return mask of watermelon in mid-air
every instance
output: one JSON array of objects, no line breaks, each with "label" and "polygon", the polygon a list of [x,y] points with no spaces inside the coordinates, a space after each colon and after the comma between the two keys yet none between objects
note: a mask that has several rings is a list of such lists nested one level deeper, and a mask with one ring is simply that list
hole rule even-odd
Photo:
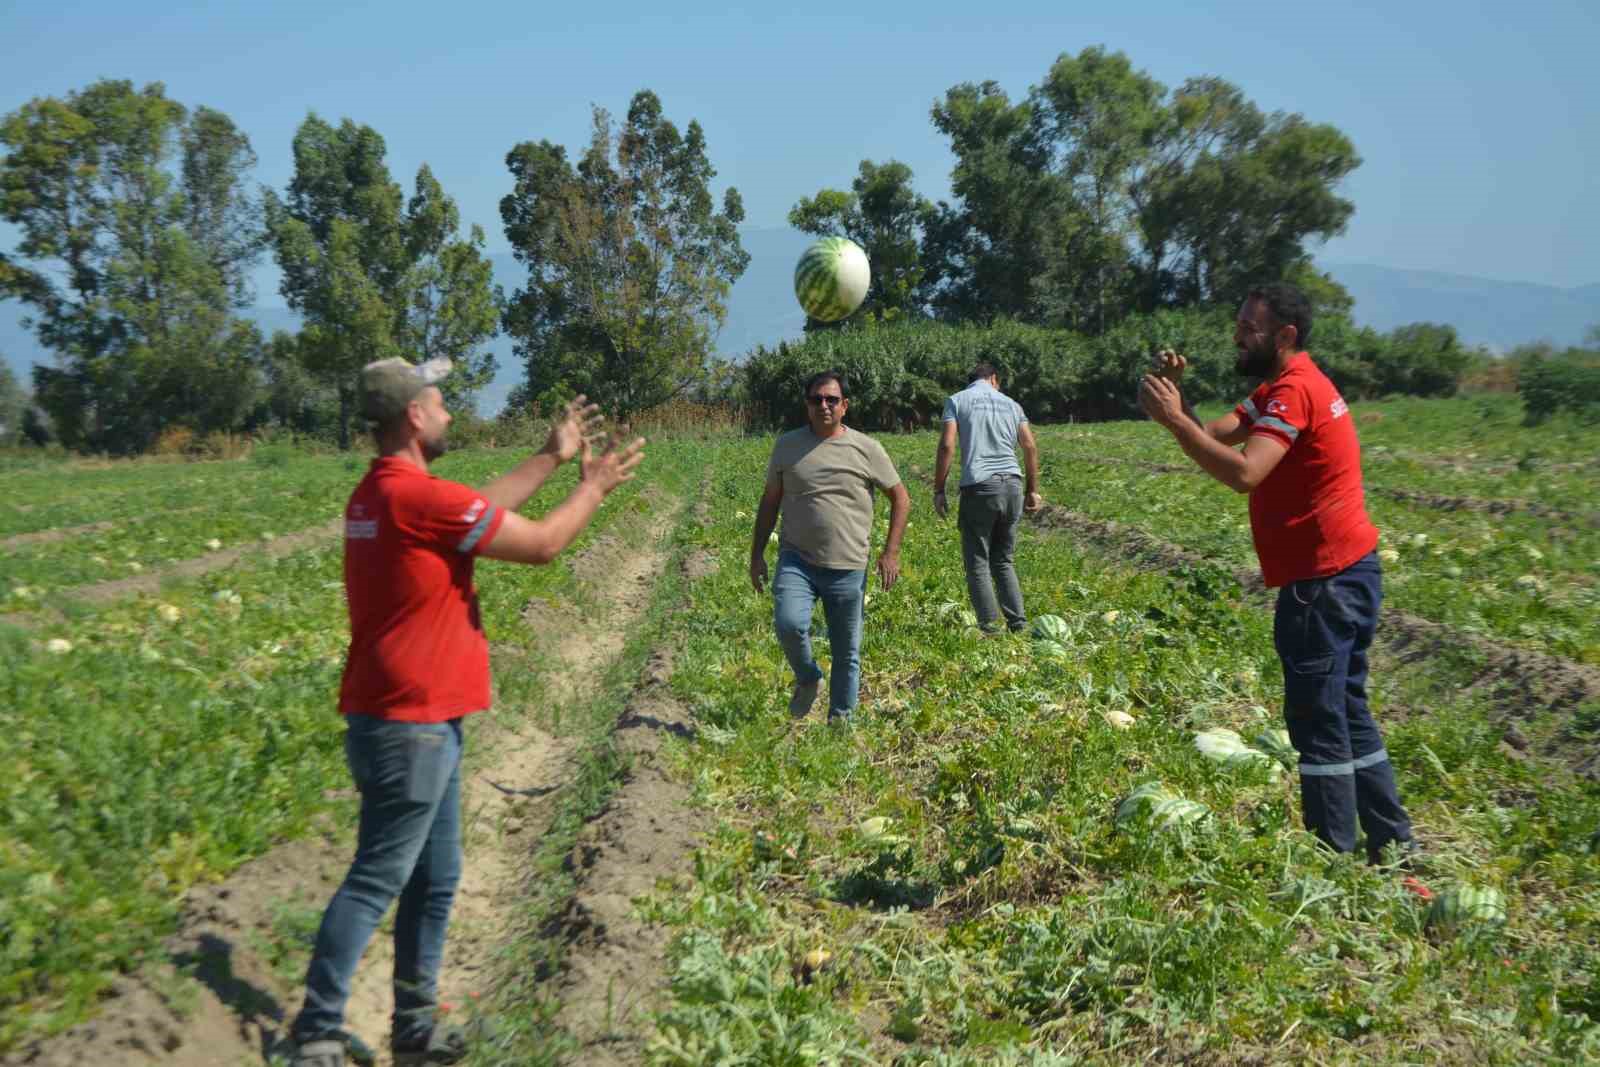
[{"label": "watermelon in mid-air", "polygon": [[856,310],[864,300],[870,284],[870,266],[865,252],[851,240],[841,237],[828,237],[815,242],[802,256],[796,266],[794,277],[795,292],[800,304],[811,319],[822,322],[833,322],[845,318]]}]

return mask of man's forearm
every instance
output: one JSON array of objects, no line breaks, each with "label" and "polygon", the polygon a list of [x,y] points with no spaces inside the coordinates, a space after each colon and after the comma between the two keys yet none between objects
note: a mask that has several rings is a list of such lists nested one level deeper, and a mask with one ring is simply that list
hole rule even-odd
[{"label": "man's forearm", "polygon": [[1196,420],[1180,421],[1169,428],[1183,451],[1207,473],[1226,486],[1240,492],[1249,491],[1243,480],[1246,469],[1244,453],[1217,440]]},{"label": "man's forearm", "polygon": [[605,493],[591,482],[580,482],[562,502],[539,521],[547,539],[545,561],[553,560],[560,552],[564,551],[589,523],[605,498]]},{"label": "man's forearm", "polygon": [[909,494],[901,485],[898,492],[891,497],[891,511],[889,528],[884,548],[884,554],[897,557],[899,553],[905,528],[909,520],[910,502]]},{"label": "man's forearm", "polygon": [[1038,492],[1039,474],[1038,449],[1036,444],[1023,445],[1025,480],[1025,493],[1033,494]]},{"label": "man's forearm", "polygon": [[511,471],[481,488],[480,492],[491,502],[512,511],[517,511],[538,491],[560,463],[556,455],[545,450],[541,450],[523,461]]},{"label": "man's forearm", "polygon": [[1179,392],[1179,396],[1183,412],[1190,420],[1205,430],[1205,425],[1198,416],[1192,404],[1187,398],[1180,388]]},{"label": "man's forearm", "polygon": [[953,449],[941,442],[937,449],[936,456],[936,468],[934,478],[934,490],[939,491],[944,491],[953,460]]},{"label": "man's forearm", "polygon": [[758,509],[752,540],[751,553],[752,559],[764,556],[767,544],[776,525],[779,509],[778,505],[763,502]]}]

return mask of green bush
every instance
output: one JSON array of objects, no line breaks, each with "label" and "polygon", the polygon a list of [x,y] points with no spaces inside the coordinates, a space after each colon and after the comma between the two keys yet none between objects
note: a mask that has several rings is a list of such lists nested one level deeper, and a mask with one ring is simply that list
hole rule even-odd
[{"label": "green bush", "polygon": [[1585,421],[1600,421],[1600,351],[1572,348],[1558,354],[1547,349],[1531,351],[1523,356],[1517,379],[1517,391],[1523,402],[1526,423],[1531,426],[1540,424],[1560,411],[1569,411]]},{"label": "green bush", "polygon": [[[946,396],[966,386],[968,371],[981,361],[998,367],[1004,389],[1039,423],[1138,418],[1137,385],[1155,353],[1168,348],[1183,352],[1189,360],[1185,391],[1191,403],[1233,402],[1251,386],[1236,374],[1232,313],[1222,309],[1167,311],[1129,317],[1099,337],[1006,321],[987,326],[920,320],[861,325],[813,333],[799,341],[757,348],[739,370],[729,398],[749,410],[755,427],[798,426],[802,419],[802,385],[813,372],[834,368],[846,374],[851,394],[851,424],[869,430],[923,428],[937,423]],[[1358,400],[1390,393],[1451,395],[1473,358],[1449,328],[1415,323],[1386,336],[1354,325],[1344,316],[1329,316],[1316,322],[1310,350],[1347,399]]]}]

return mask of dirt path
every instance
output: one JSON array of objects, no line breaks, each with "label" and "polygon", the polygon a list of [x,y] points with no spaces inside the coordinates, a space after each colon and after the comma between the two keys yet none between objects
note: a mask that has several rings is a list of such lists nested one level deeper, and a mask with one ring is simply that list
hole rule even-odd
[{"label": "dirt path", "polygon": [[101,521],[73,526],[58,527],[13,535],[0,539],[0,552],[31,545],[55,543],[70,538],[100,532],[114,528],[116,523],[109,521]]},{"label": "dirt path", "polygon": [[62,591],[64,595],[86,603],[101,604],[135,594],[157,592],[166,579],[197,577],[227,567],[249,553],[260,553],[269,558],[280,558],[313,544],[333,539],[339,535],[343,522],[342,517],[293,533],[276,537],[270,541],[253,542],[217,551],[134,576],[82,586]]},{"label": "dirt path", "polygon": [[[305,936],[348,867],[352,845],[349,827],[331,827],[320,837],[285,844],[241,868],[221,885],[194,890],[186,900],[180,930],[165,946],[172,959],[192,977],[164,964],[118,981],[98,1018],[2,1062],[35,1065],[99,1064],[109,1066],[159,1063],[184,1067],[261,1063],[282,1038],[284,1025],[299,1008],[304,956],[283,951],[286,930]],[[453,912],[440,998],[444,1004],[462,1004],[491,984],[502,939],[523,893],[521,868],[555,813],[560,785],[572,777],[568,763],[576,743],[526,724],[507,728],[485,715],[468,729],[470,771],[463,785],[464,870]],[[608,535],[573,564],[585,587],[583,598],[602,607],[586,613],[578,605],[528,614],[539,633],[539,667],[552,672],[554,701],[581,702],[601,683],[633,624],[648,607],[655,580],[665,564],[665,540],[677,515],[662,509],[641,543],[629,543],[623,534]],[[386,1064],[392,962],[390,915],[366,953],[353,986],[346,1020],[349,1029],[380,1052],[379,1064]],[[620,744],[654,722],[636,702],[618,726]],[[669,809],[652,800],[645,803],[647,811],[664,816]],[[631,803],[620,795],[607,812]]]},{"label": "dirt path", "polygon": [[[164,581],[173,578],[194,578],[225,568],[249,554],[259,553],[270,559],[280,558],[306,547],[333,540],[340,534],[342,518],[265,541],[254,542],[220,550],[134,576],[63,589],[59,595],[85,604],[103,605],[128,596],[158,593]],[[61,618],[59,609],[46,602],[40,614],[13,613],[0,615],[0,623],[28,630],[52,619]]]},{"label": "dirt path", "polygon": [[[615,729],[615,744],[631,761],[626,778],[600,814],[585,826],[567,860],[579,883],[567,907],[544,931],[563,943],[563,969],[557,981],[558,1023],[580,1046],[571,1062],[596,1067],[622,1067],[642,1062],[645,1043],[651,1031],[650,1019],[667,984],[665,952],[669,938],[666,929],[640,921],[632,901],[657,889],[662,880],[687,875],[692,848],[708,825],[703,815],[689,808],[689,786],[670,775],[659,760],[667,735],[692,736],[691,716],[666,687],[672,671],[671,650],[657,649]],[[712,571],[715,560],[697,553],[683,561],[684,578],[694,582]]]}]

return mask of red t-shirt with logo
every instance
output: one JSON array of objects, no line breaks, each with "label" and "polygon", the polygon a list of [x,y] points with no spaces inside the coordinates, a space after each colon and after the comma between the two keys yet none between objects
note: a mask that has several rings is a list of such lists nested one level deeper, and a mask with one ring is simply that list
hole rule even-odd
[{"label": "red t-shirt with logo", "polygon": [[489,647],[481,623],[473,578],[475,556],[496,534],[506,514],[471,488],[434,477],[406,459],[386,457],[375,460],[347,503],[344,550],[345,584],[352,636],[340,693],[339,711],[395,721],[437,723],[486,709],[490,703]]},{"label": "red t-shirt with logo", "polygon": [[1379,534],[1366,512],[1357,432],[1344,399],[1305,351],[1291,357],[1280,376],[1262,384],[1234,410],[1253,436],[1264,435],[1288,448],[1284,458],[1248,496],[1252,535],[1266,586],[1279,587],[1294,581],[1338,573],[1375,549]]}]

